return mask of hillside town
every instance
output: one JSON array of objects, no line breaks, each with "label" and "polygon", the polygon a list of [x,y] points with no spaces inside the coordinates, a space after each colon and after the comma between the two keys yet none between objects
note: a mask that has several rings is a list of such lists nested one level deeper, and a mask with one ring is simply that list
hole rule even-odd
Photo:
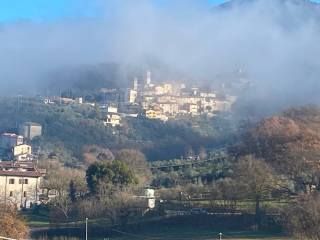
[{"label": "hillside town", "polygon": [[164,121],[168,120],[168,118],[174,118],[179,115],[185,115],[187,114],[193,116],[204,114],[213,116],[215,112],[224,111],[229,111],[232,105],[236,100],[236,96],[224,96],[224,99],[218,99],[215,91],[207,90],[203,90],[198,87],[190,87],[183,83],[166,83],[154,84],[152,81],[152,76],[150,71],[147,71],[142,82],[135,78],[131,88],[127,89],[125,96],[125,105],[129,106],[132,105],[137,105],[142,108],[146,117],[152,119],[160,119]]},{"label": "hillside town", "polygon": [[[196,116],[205,115],[211,117],[220,112],[226,112],[230,111],[232,106],[237,100],[237,96],[233,93],[224,93],[209,89],[206,89],[184,83],[174,82],[168,82],[154,83],[152,80],[152,75],[151,71],[146,71],[142,78],[135,77],[131,83],[131,87],[122,89],[117,89],[101,88],[97,94],[104,100],[97,102],[86,101],[84,97],[76,97],[72,98],[62,96],[41,98],[45,104],[55,104],[55,103],[68,105],[70,104],[89,105],[94,107],[98,107],[100,112],[104,114],[104,124],[115,127],[121,125],[121,119],[125,117],[134,117],[143,116],[149,119],[157,119],[165,122],[170,119],[174,119],[180,116]],[[241,79],[240,85],[243,87],[249,84],[248,79]]]}]

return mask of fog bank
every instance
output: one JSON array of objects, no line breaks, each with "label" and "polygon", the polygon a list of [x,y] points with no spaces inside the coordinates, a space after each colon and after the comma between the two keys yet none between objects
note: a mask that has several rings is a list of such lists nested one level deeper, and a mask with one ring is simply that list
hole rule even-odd
[{"label": "fog bank", "polygon": [[[4,23],[0,24],[0,85],[2,93],[35,93],[48,82],[54,81],[50,73],[62,69],[75,68],[87,65],[95,65],[106,62],[120,63],[124,66],[136,66],[149,67],[150,59],[169,68],[193,77],[199,81],[214,84],[215,78],[219,73],[233,71],[240,68],[248,73],[254,87],[249,99],[258,98],[263,102],[278,108],[299,104],[316,103],[320,100],[317,93],[320,89],[319,77],[320,73],[320,55],[319,6],[308,1],[302,0],[236,0],[218,7],[211,7],[203,1],[167,1],[161,5],[150,1],[114,1],[97,1],[104,13],[101,17],[93,19],[64,20],[48,22],[26,22]],[[123,73],[122,78],[127,77]]]}]

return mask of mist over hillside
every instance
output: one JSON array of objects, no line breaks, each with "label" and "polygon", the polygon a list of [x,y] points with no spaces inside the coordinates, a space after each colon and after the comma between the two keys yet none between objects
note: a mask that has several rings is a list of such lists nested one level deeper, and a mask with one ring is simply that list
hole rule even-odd
[{"label": "mist over hillside", "polygon": [[[320,221],[320,76],[320,0],[88,0],[28,0],[0,0],[0,232],[1,239],[190,239],[320,239],[319,225]],[[29,20],[16,18],[20,16],[28,16]]]},{"label": "mist over hillside", "polygon": [[120,73],[110,76],[106,72],[99,77],[99,81],[106,81],[106,85],[112,87],[114,80],[117,86],[125,83],[134,71],[128,71],[127,66],[137,66],[141,69],[152,68],[154,61],[150,64],[150,59],[154,59],[162,65],[202,83],[213,84],[218,81],[215,77],[223,72],[230,72],[241,69],[249,74],[253,87],[252,91],[243,98],[244,106],[248,103],[260,103],[257,108],[268,107],[270,111],[283,109],[288,106],[312,103],[318,103],[320,61],[318,57],[320,52],[319,41],[320,37],[319,26],[319,5],[305,0],[266,1],[262,0],[235,0],[212,9],[201,1],[170,1],[160,7],[155,5],[150,1],[128,1],[101,3],[105,13],[104,17],[99,19],[63,20],[51,22],[28,22],[2,23],[0,30],[0,74],[2,94],[32,94],[61,82],[70,87],[69,81],[91,81],[92,75],[78,69],[89,65],[90,71],[102,63],[121,64]]}]

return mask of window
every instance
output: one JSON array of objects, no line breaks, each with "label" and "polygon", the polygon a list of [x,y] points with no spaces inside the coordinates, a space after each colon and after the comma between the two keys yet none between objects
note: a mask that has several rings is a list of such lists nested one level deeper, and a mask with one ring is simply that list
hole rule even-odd
[{"label": "window", "polygon": [[13,197],[13,191],[10,191],[9,196],[12,197]]},{"label": "window", "polygon": [[19,179],[19,184],[28,184],[28,179]]},{"label": "window", "polygon": [[15,179],[9,179],[9,184],[14,184],[15,183]]}]

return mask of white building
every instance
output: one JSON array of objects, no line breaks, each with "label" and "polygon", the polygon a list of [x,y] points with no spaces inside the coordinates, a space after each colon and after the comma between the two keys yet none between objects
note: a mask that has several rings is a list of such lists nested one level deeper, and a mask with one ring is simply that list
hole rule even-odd
[{"label": "white building", "polygon": [[155,190],[153,189],[145,189],[144,196],[145,199],[146,197],[147,201],[147,207],[150,209],[154,209],[155,207]]},{"label": "white building", "polygon": [[139,88],[138,82],[138,78],[135,78],[133,82],[133,90],[138,91],[138,86]]},{"label": "white building", "polygon": [[107,112],[110,113],[117,113],[118,112],[118,108],[115,106],[109,105],[107,108]]},{"label": "white building", "polygon": [[82,97],[77,97],[79,98],[75,98],[76,103],[80,104],[84,104],[82,103],[84,102]]},{"label": "white building", "polygon": [[32,147],[30,145],[24,144],[20,144],[22,145],[18,145],[12,148],[12,150],[11,155],[12,153],[11,159],[13,159],[17,161],[29,161],[33,159],[32,151]]},{"label": "white building", "polygon": [[152,86],[151,83],[151,71],[147,71],[145,75],[145,87],[151,87]]},{"label": "white building", "polygon": [[135,103],[137,98],[138,94],[137,90],[131,89],[127,89],[125,96],[125,101],[131,103]]},{"label": "white building", "polygon": [[2,203],[11,204],[19,208],[30,208],[34,204],[39,203],[39,196],[41,192],[40,187],[40,182],[43,175],[32,163],[26,163],[24,164],[12,162],[0,162],[0,200]]},{"label": "white building", "polygon": [[109,113],[111,114],[107,114],[107,116],[104,122],[104,124],[105,126],[110,125],[113,127],[117,126],[121,124],[121,116],[118,114]]}]

